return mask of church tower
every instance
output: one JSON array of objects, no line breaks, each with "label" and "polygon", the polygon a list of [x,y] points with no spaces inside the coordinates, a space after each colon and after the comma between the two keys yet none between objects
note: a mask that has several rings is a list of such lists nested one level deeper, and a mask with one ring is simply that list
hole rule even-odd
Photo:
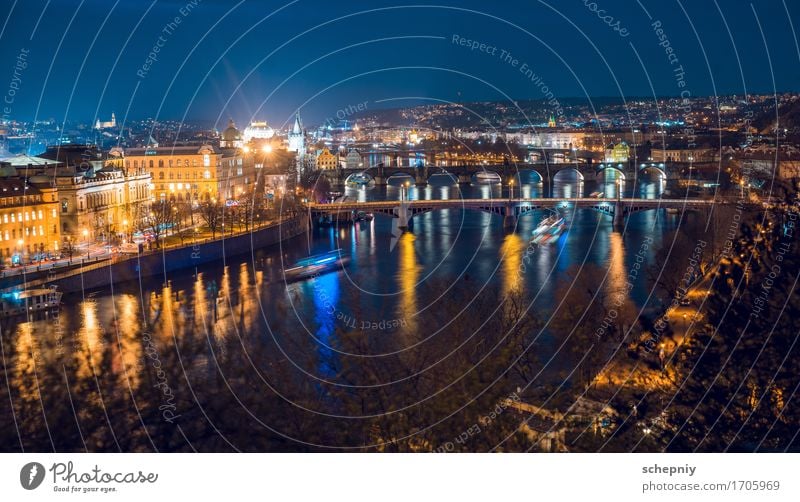
[{"label": "church tower", "polygon": [[297,152],[299,158],[300,157],[305,154],[305,135],[300,117],[298,112],[296,115],[293,127],[288,136],[288,151]]},{"label": "church tower", "polygon": [[554,117],[551,113],[551,115],[548,122],[548,127],[551,128],[555,128],[557,125]]}]

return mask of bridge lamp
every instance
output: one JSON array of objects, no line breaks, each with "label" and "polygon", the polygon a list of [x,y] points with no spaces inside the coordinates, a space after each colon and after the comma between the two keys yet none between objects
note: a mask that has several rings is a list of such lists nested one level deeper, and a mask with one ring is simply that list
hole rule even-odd
[{"label": "bridge lamp", "polygon": [[272,146],[270,145],[265,145],[262,149],[263,153],[264,153],[268,154],[272,152]]}]

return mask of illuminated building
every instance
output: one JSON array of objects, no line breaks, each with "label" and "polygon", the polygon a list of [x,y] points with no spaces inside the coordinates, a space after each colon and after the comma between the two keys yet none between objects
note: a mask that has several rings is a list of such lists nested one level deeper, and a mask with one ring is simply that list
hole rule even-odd
[{"label": "illuminated building", "polygon": [[333,154],[325,147],[316,158],[316,168],[319,170],[334,170],[338,168],[338,156]]},{"label": "illuminated building", "polygon": [[97,130],[113,128],[117,127],[116,126],[116,121],[115,114],[112,112],[110,121],[101,121],[98,119],[96,120],[94,128]]},{"label": "illuminated building", "polygon": [[292,130],[288,133],[288,151],[295,152],[298,154],[298,158],[305,154],[305,133],[298,113],[297,112]]},{"label": "illuminated building", "polygon": [[344,161],[344,167],[348,169],[357,169],[363,167],[363,162],[362,157],[358,150],[352,148],[348,153]]},{"label": "illuminated building", "polygon": [[[0,181],[0,255],[7,265],[29,262],[55,256],[59,253],[60,240],[58,205],[55,188],[51,186],[48,179],[31,178],[30,184],[20,177],[2,177]],[[12,174],[7,168],[7,163],[3,170],[3,174]]]},{"label": "illuminated building", "polygon": [[606,148],[605,155],[605,162],[609,162],[620,163],[628,162],[630,151],[629,147],[627,143],[622,141],[615,145],[610,145]]},{"label": "illuminated building", "polygon": [[119,150],[111,154],[120,157],[125,169],[144,169],[150,173],[153,197],[182,201],[197,200],[207,198],[232,199],[252,189],[255,179],[255,169],[252,157],[246,158],[240,150],[221,150],[209,145],[196,146],[156,147]]},{"label": "illuminated building", "polygon": [[253,140],[267,140],[272,139],[275,133],[273,129],[269,127],[266,121],[254,121],[244,130],[243,137],[244,142],[248,143]]}]

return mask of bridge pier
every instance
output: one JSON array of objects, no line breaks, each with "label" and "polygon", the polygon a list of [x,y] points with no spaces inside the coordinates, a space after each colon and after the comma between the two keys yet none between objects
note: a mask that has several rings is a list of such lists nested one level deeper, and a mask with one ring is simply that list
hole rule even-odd
[{"label": "bridge pier", "polygon": [[409,230],[411,217],[407,201],[401,201],[400,206],[395,208],[395,212],[399,220],[398,223],[398,228],[404,232]]},{"label": "bridge pier", "polygon": [[383,186],[387,185],[387,180],[385,177],[381,176],[376,176],[373,178],[375,186]]},{"label": "bridge pier", "polygon": [[415,184],[417,186],[426,186],[428,182],[427,183],[427,179],[423,176],[419,174],[416,175]]},{"label": "bridge pier", "polygon": [[625,224],[624,211],[623,203],[621,201],[617,201],[614,206],[613,223],[613,227],[616,229],[623,229]]},{"label": "bridge pier", "polygon": [[509,228],[515,228],[517,223],[517,218],[515,213],[513,204],[509,202],[506,204],[504,212],[504,228],[508,229]]},{"label": "bridge pier", "polygon": [[472,182],[472,176],[469,174],[459,174],[458,177],[458,183],[461,184],[468,184]]}]

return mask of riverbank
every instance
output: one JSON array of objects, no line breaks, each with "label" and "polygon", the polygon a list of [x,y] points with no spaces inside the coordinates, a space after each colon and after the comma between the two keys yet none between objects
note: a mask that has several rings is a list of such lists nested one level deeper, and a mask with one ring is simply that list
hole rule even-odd
[{"label": "riverbank", "polygon": [[218,261],[224,262],[227,258],[250,253],[255,250],[275,245],[281,242],[308,232],[308,222],[304,213],[284,220],[279,223],[236,235],[230,235],[213,240],[188,244],[181,247],[160,249],[112,261],[108,260],[76,267],[56,274],[50,273],[35,279],[29,279],[23,284],[2,284],[3,288],[16,287],[38,287],[45,284],[56,284],[62,292],[70,292],[100,288],[114,283],[161,275],[165,278],[168,273]]}]

